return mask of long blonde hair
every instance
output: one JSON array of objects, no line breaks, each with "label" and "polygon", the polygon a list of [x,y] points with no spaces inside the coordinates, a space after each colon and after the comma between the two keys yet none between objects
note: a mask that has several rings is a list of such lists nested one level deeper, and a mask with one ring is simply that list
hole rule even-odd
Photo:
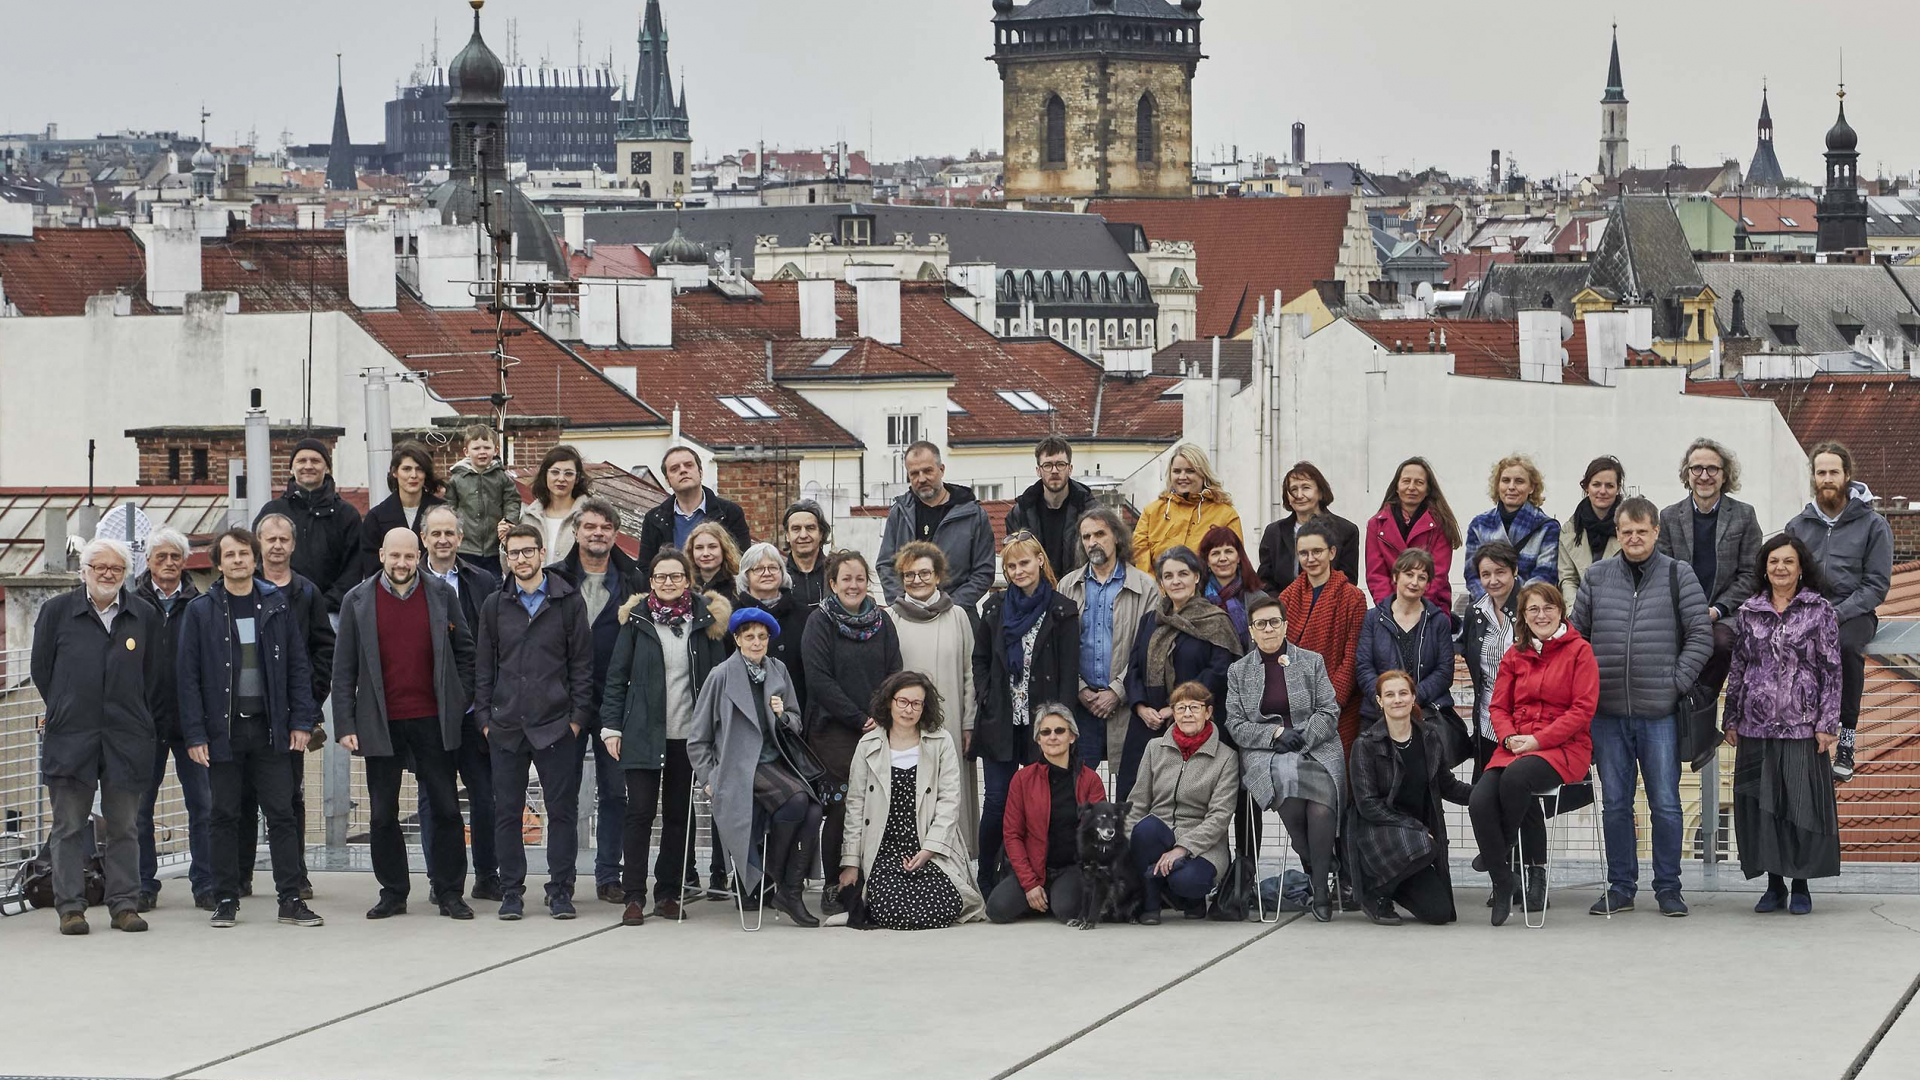
[{"label": "long blonde hair", "polygon": [[1162,497],[1170,495],[1172,491],[1171,473],[1174,458],[1184,458],[1201,477],[1203,494],[1210,493],[1215,501],[1224,504],[1232,504],[1232,497],[1222,486],[1217,476],[1212,469],[1209,457],[1199,445],[1190,442],[1177,445],[1168,459],[1167,478]]},{"label": "long blonde hair", "polygon": [[718,522],[704,521],[694,527],[688,534],[685,551],[691,576],[700,573],[692,555],[694,541],[703,536],[713,536],[720,545],[722,556],[721,565],[703,587],[709,588],[714,587],[731,590],[736,582],[740,572],[740,552],[730,533]]}]

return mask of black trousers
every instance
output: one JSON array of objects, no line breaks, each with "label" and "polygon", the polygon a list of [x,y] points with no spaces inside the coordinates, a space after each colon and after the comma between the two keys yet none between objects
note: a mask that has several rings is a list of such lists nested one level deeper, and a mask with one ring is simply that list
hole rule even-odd
[{"label": "black trousers", "polygon": [[[1077,918],[1083,902],[1085,883],[1077,864],[1046,870],[1047,911],[1057,922],[1065,923]],[[985,902],[986,913],[990,922],[1002,924],[1039,914],[1032,909],[1016,874],[1009,872],[999,879]]]},{"label": "black trousers", "polygon": [[502,732],[495,730],[490,743],[495,809],[495,842],[502,894],[506,896],[524,895],[527,863],[522,830],[530,771],[538,772],[545,810],[544,830],[548,873],[546,896],[573,896],[579,840],[576,832],[580,749],[579,737],[568,730],[552,745],[538,750],[519,733],[511,733],[518,746],[503,746]]},{"label": "black trousers", "polygon": [[464,892],[466,871],[464,832],[459,813],[455,782],[455,754],[445,749],[438,718],[415,718],[389,721],[392,755],[364,758],[370,805],[370,852],[382,899],[405,900],[410,892],[410,870],[399,810],[399,796],[405,769],[412,768],[417,783],[419,816],[435,821],[430,834],[422,830],[432,901],[458,897]]},{"label": "black trousers", "polygon": [[1434,925],[1443,925],[1455,921],[1456,914],[1451,893],[1446,880],[1436,867],[1429,865],[1402,881],[1390,899],[1403,907],[1417,920]]},{"label": "black trousers", "polygon": [[1841,684],[1840,726],[1845,730],[1854,731],[1857,727],[1864,688],[1864,649],[1871,641],[1877,629],[1877,615],[1868,614],[1852,617],[1839,625],[1839,640],[1841,659]]},{"label": "black trousers", "polygon": [[[243,782],[242,799],[238,824],[238,846],[241,857],[241,878],[244,883],[251,885],[257,856],[259,805],[257,794],[250,779]],[[305,859],[305,834],[306,812],[304,796],[305,751],[288,750],[286,754],[291,786],[291,807],[293,813],[300,864],[296,883],[302,887],[312,887]]]},{"label": "black trousers", "polygon": [[688,860],[686,840],[688,806],[692,782],[692,771],[684,740],[666,740],[664,767],[660,770],[637,769],[625,770],[626,809],[622,830],[622,888],[626,902],[644,901],[646,892],[646,870],[653,826],[657,816],[661,822],[661,845],[654,867],[656,900],[678,899]]},{"label": "black trousers", "polygon": [[[1519,826],[1521,854],[1536,866],[1545,862],[1546,842],[1545,815],[1536,798],[1531,805],[1530,811],[1521,821]],[[1476,785],[1485,774],[1487,764],[1497,747],[1497,743],[1483,738],[1476,738],[1475,765],[1472,776]],[[1509,857],[1509,865],[1517,872],[1520,863]]]},{"label": "black trousers", "polygon": [[291,776],[286,748],[275,746],[270,723],[266,717],[235,717],[230,721],[229,760],[210,762],[209,777],[212,796],[212,859],[214,866],[214,893],[217,899],[239,899],[243,852],[239,839],[244,789],[250,782],[267,821],[271,863],[277,896],[281,902],[297,899],[302,862],[292,808]]},{"label": "black trousers", "polygon": [[[1486,769],[1474,786],[1469,803],[1469,814],[1483,861],[1488,867],[1507,866],[1516,833],[1522,835],[1522,861],[1528,865],[1544,865],[1544,824],[1538,795],[1562,784],[1563,780],[1550,763],[1537,755],[1525,755],[1506,766]],[[1521,826],[1530,818],[1542,820],[1539,850],[1527,850],[1527,837]]]},{"label": "black trousers", "polygon": [[[461,747],[452,753],[456,772],[465,791],[470,826],[466,831],[470,848],[470,863],[476,887],[489,884],[497,886],[498,877],[494,830],[495,826],[490,752],[487,740],[479,731],[469,711],[463,721]],[[420,821],[423,849],[434,842],[434,813],[422,813]]]}]

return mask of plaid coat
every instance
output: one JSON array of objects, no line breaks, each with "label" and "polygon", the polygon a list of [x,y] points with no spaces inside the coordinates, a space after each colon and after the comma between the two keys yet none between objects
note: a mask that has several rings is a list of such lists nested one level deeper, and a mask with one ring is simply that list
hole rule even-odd
[{"label": "plaid coat", "polygon": [[1393,891],[1405,878],[1428,865],[1434,865],[1451,889],[1447,855],[1447,832],[1441,799],[1465,806],[1473,789],[1441,766],[1447,749],[1440,729],[1420,724],[1416,730],[1424,741],[1429,768],[1429,805],[1424,820],[1416,820],[1393,806],[1402,779],[1400,762],[1382,719],[1363,731],[1353,746],[1347,777],[1352,795],[1345,822],[1347,861],[1352,873],[1356,895],[1368,898]]},{"label": "plaid coat", "polygon": [[1515,547],[1520,557],[1515,587],[1535,581],[1558,585],[1560,580],[1558,564],[1560,532],[1560,523],[1531,503],[1521,505],[1509,529],[1503,522],[1497,507],[1484,512],[1472,519],[1464,539],[1466,583],[1470,597],[1476,601],[1484,592],[1473,569],[1475,555],[1480,546],[1495,540],[1507,541]]}]

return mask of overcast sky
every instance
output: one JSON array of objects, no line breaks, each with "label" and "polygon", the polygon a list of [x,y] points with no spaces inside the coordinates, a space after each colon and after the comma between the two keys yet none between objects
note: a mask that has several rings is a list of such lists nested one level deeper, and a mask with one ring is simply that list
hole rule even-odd
[{"label": "overcast sky", "polygon": [[[1913,110],[1912,45],[1920,31],[1920,4],[1907,0],[1677,2],[1673,0],[1614,0],[1610,5],[1512,4],[1482,16],[1470,5],[1381,0],[1366,4],[1270,0],[1205,0],[1203,41],[1209,57],[1196,77],[1195,156],[1210,160],[1217,145],[1283,155],[1291,121],[1306,121],[1310,158],[1357,160],[1370,169],[1434,166],[1480,175],[1493,147],[1512,153],[1521,172],[1535,176],[1594,168],[1610,16],[1619,18],[1634,160],[1659,166],[1677,143],[1689,165],[1751,157],[1762,77],[1768,79],[1782,167],[1817,180],[1824,132],[1833,122],[1840,49],[1846,48],[1849,119],[1860,133],[1862,174],[1911,172],[1920,162],[1920,125]],[[219,143],[255,128],[270,147],[284,128],[301,144],[329,138],[336,50],[343,52],[350,123],[356,142],[383,138],[383,105],[430,45],[437,16],[443,63],[465,42],[471,17],[463,0],[328,0],[318,4],[88,0],[84,21],[63,3],[0,3],[8,76],[0,93],[0,131],[36,131],[53,121],[68,135],[125,128],[194,130],[203,98]],[[991,0],[663,0],[675,68],[685,68],[696,148],[704,157],[766,141],[788,148],[826,144],[841,136],[882,159],[1000,147],[1000,86],[991,62]],[[508,19],[517,19],[522,60],[573,63],[577,22],[589,57],[631,72],[641,0],[490,0],[483,15],[487,41],[505,56]]]}]

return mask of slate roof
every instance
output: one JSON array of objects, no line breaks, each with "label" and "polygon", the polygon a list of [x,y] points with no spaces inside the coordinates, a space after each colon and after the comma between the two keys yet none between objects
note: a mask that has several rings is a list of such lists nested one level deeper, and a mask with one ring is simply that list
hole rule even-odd
[{"label": "slate roof", "polygon": [[1114,220],[1142,225],[1151,239],[1193,241],[1196,251],[1198,280],[1203,284],[1195,337],[1231,337],[1251,326],[1259,299],[1279,290],[1284,305],[1312,289],[1315,281],[1334,277],[1350,205],[1347,196],[1288,198],[1107,201],[1091,203],[1087,210]]},{"label": "slate roof", "polygon": [[[1656,301],[1695,296],[1705,286],[1685,232],[1670,203],[1662,196],[1628,196],[1612,203],[1607,226],[1590,260],[1592,271],[1588,285],[1612,289],[1620,297],[1642,297]],[[1670,336],[1659,328],[1660,310],[1656,304],[1656,336]]]},{"label": "slate roof", "polygon": [[1096,0],[1033,0],[1011,12],[994,16],[996,23],[1043,19],[1084,17],[1096,15],[1192,22],[1200,22],[1199,12],[1188,12],[1168,0],[1105,0],[1096,6]]},{"label": "slate roof", "polygon": [[1920,199],[1904,198],[1889,196],[1871,196],[1866,199],[1868,206],[1868,235],[1875,237],[1920,237]]},{"label": "slate roof", "polygon": [[1551,297],[1555,308],[1570,318],[1573,313],[1572,298],[1586,286],[1590,268],[1588,264],[1580,262],[1514,262],[1487,266],[1478,288],[1473,291],[1463,313],[1467,318],[1497,318],[1516,317],[1519,310],[1539,306],[1544,298]]},{"label": "slate roof", "polygon": [[22,316],[84,315],[88,297],[123,289],[131,293],[134,313],[151,314],[153,310],[144,297],[144,251],[129,228],[98,228],[94,229],[35,229],[32,238],[0,238],[0,284],[7,302],[17,307]]},{"label": "slate roof", "polygon": [[858,203],[840,203],[785,207],[753,207],[652,211],[588,211],[585,218],[586,235],[598,243],[653,245],[669,238],[678,220],[686,235],[713,248],[730,247],[732,257],[751,270],[756,236],[778,235],[783,246],[804,247],[812,234],[838,234],[838,219],[851,214],[873,217],[872,239],[875,244],[890,244],[896,233],[912,233],[921,244],[934,232],[947,236],[951,263],[991,262],[1001,269],[1058,269],[1132,272],[1136,269],[1126,250],[1109,233],[1103,218],[1065,213]]},{"label": "slate roof", "polygon": [[[1184,366],[1196,364],[1204,374],[1210,374],[1214,339],[1192,339],[1173,343],[1154,354],[1153,370],[1156,375],[1179,377]],[[1251,339],[1224,339],[1220,339],[1221,377],[1237,379],[1244,387],[1251,378],[1253,343]]]},{"label": "slate roof", "polygon": [[[1722,334],[1731,334],[1734,292],[1742,294],[1745,327],[1749,335],[1769,344],[1770,351],[1845,352],[1852,344],[1841,334],[1836,314],[1857,319],[1863,333],[1913,345],[1918,339],[1905,337],[1908,332],[1920,333],[1920,272],[1877,265],[1708,261],[1699,264],[1699,272],[1716,294],[1715,319]],[[1781,341],[1776,327],[1783,319],[1796,327],[1797,345]]]}]

